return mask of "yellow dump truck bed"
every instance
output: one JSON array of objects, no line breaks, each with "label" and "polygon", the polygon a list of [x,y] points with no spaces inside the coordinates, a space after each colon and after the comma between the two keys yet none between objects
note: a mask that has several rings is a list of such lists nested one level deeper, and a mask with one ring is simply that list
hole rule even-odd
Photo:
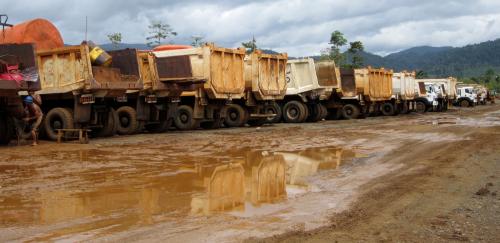
[{"label": "yellow dump truck bed", "polygon": [[201,47],[186,49],[173,50],[155,51],[154,53],[157,58],[158,65],[157,66],[160,80],[166,82],[176,82],[180,83],[188,81],[202,81],[204,90],[206,91],[209,98],[214,99],[243,98],[245,90],[244,67],[245,49],[239,49],[220,48],[212,44],[208,44]]},{"label": "yellow dump truck bed", "polygon": [[251,90],[257,100],[279,100],[283,99],[286,93],[286,65],[288,57],[287,54],[276,54],[278,55],[265,54],[260,51],[256,51],[246,56],[245,61],[245,81],[247,90]]},{"label": "yellow dump truck bed", "polygon": [[341,80],[340,93],[342,97],[356,97],[361,95],[368,101],[379,101],[390,100],[392,95],[392,70],[366,68],[361,69],[341,69]]},{"label": "yellow dump truck bed", "polygon": [[122,58],[128,57],[126,61],[116,57],[111,67],[106,67],[92,66],[88,46],[84,44],[76,46],[71,46],[47,50],[37,51],[37,58],[41,87],[40,94],[57,94],[73,92],[88,93],[95,92],[97,96],[123,95],[126,90],[136,89],[140,89],[140,76],[137,70],[130,69],[130,64],[137,56],[136,50],[128,49],[128,54],[123,54]]}]

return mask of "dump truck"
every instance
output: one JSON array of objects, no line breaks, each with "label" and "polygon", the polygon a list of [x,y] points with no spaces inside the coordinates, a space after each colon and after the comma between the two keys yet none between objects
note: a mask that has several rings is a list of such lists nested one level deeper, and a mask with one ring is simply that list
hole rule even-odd
[{"label": "dump truck", "polygon": [[327,115],[327,109],[321,102],[329,98],[331,87],[320,85],[316,72],[316,67],[313,58],[305,58],[301,59],[288,60],[287,64],[286,75],[287,86],[285,98],[279,103],[282,110],[282,118],[285,123],[301,123],[307,121],[311,121],[312,122],[324,119]]},{"label": "dump truck", "polygon": [[200,47],[182,49],[164,50],[154,51],[154,55],[168,64],[168,66],[161,75],[166,81],[185,82],[191,82],[192,86],[181,94],[180,102],[174,120],[174,124],[178,129],[183,130],[195,129],[200,126],[203,128],[217,128],[221,127],[226,116],[229,105],[235,100],[242,99],[245,95],[244,62],[246,52],[243,48],[233,49],[217,47],[213,44],[206,44]]},{"label": "dump truck", "polygon": [[416,82],[416,86],[417,96],[415,99],[416,103],[415,111],[418,113],[423,113],[429,111],[438,111],[439,100],[442,99],[441,85],[434,83],[429,83],[417,78]]},{"label": "dump truck", "polygon": [[[95,136],[111,136],[115,134],[118,126],[118,117],[116,111],[113,107],[117,99],[125,96],[127,90],[140,89],[139,84],[140,76],[131,72],[126,66],[122,66],[115,60],[114,65],[111,57],[98,47],[85,42],[79,45],[37,51],[38,68],[40,77],[41,90],[36,92],[42,97],[44,102],[43,109],[45,116],[42,126],[42,130],[49,139],[57,140],[57,129],[68,129],[83,128],[92,130]],[[137,57],[134,51],[123,53],[124,58],[132,60]]]},{"label": "dump truck", "polygon": [[438,95],[437,100],[438,104],[437,105],[436,111],[446,111],[450,105],[456,102],[457,98],[456,89],[457,80],[452,77],[447,78],[431,79],[419,79],[416,81],[430,84],[434,84],[439,87],[436,90]]},{"label": "dump truck", "polygon": [[454,105],[462,107],[472,107],[476,105],[478,101],[478,96],[474,87],[470,85],[465,84],[463,85],[458,85],[456,89],[457,94],[457,98],[454,103]]},{"label": "dump truck", "polygon": [[266,54],[259,50],[257,50],[245,56],[245,67],[244,71],[245,83],[245,94],[242,100],[233,100],[233,103],[228,105],[225,125],[229,127],[236,127],[245,125],[247,123],[252,126],[259,126],[269,121],[271,123],[279,119],[281,115],[281,110],[279,106],[276,102],[284,99],[286,91],[286,72],[287,54]]},{"label": "dump truck", "polygon": [[415,109],[416,104],[415,99],[416,95],[415,82],[415,72],[410,72],[405,71],[397,73],[393,73],[392,84],[393,96],[392,94],[391,100],[383,104],[381,108],[381,112],[385,115],[395,115],[400,113],[405,114]]},{"label": "dump truck", "polygon": [[335,118],[340,116],[346,119],[354,119],[371,114],[375,114],[380,112],[382,106],[392,99],[392,78],[393,70],[377,69],[369,67],[358,69],[340,69],[341,79],[339,87],[333,90],[331,97],[326,104],[330,112]]},{"label": "dump truck", "polygon": [[35,91],[39,89],[37,69],[34,46],[31,44],[0,44],[0,144],[4,145],[9,143],[15,134],[14,119],[22,119],[24,116],[24,111],[22,99],[19,93],[23,91]]},{"label": "dump truck", "polygon": [[169,68],[168,63],[161,59],[156,57],[152,51],[140,51],[133,49],[124,49],[126,50],[109,51],[112,58],[111,67],[118,68],[121,70],[122,77],[131,77],[132,82],[136,81],[140,83],[133,89],[127,90],[126,95],[122,97],[118,97],[114,106],[118,116],[118,125],[117,132],[124,135],[137,133],[144,129],[150,132],[157,133],[167,131],[172,125],[177,110],[176,110],[183,88],[190,85],[189,83],[178,83],[170,81],[164,79],[165,69]]}]

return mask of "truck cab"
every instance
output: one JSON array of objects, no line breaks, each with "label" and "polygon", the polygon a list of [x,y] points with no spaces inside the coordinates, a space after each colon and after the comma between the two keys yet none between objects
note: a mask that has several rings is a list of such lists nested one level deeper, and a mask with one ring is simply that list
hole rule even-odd
[{"label": "truck cab", "polygon": [[471,86],[464,86],[462,87],[458,87],[457,90],[457,97],[455,105],[457,105],[463,107],[468,107],[476,105],[477,101],[477,95],[473,87]]}]

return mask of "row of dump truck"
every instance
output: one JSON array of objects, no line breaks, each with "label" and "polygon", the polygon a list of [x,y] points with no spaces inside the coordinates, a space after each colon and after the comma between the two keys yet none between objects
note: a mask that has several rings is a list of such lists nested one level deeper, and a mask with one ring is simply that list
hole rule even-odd
[{"label": "row of dump truck", "polygon": [[[333,61],[316,62],[312,58],[288,59],[287,54],[267,54],[257,50],[251,53],[242,48],[223,48],[208,44],[198,47],[167,45],[146,51],[131,49],[126,49],[106,52],[90,41],[74,46],[63,46],[60,40],[46,44],[47,38],[26,38],[28,26],[35,25],[37,30],[59,33],[49,21],[37,19],[7,29],[2,35],[23,37],[7,43],[0,42],[0,72],[8,76],[0,76],[1,99],[0,142],[6,143],[12,136],[11,120],[23,106],[18,92],[32,90],[42,97],[41,107],[45,115],[41,128],[43,135],[52,140],[57,140],[57,129],[90,129],[94,136],[126,135],[146,131],[155,133],[164,132],[173,127],[182,130],[201,128],[210,129],[224,127],[259,126],[266,123],[283,122],[291,123],[312,122],[328,119],[353,119],[375,114],[392,115],[411,112],[444,111],[453,103],[468,106],[476,104],[477,87],[472,87],[469,98],[469,86],[458,87],[455,78],[417,80],[414,72],[395,72],[381,68],[339,69]],[[15,79],[7,75],[19,75]]]}]

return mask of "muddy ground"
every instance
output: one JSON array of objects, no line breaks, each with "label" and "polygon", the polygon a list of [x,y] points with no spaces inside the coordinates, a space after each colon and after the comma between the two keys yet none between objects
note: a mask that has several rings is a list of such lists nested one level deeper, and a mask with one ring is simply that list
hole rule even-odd
[{"label": "muddy ground", "polygon": [[84,241],[221,242],[247,241],[252,242],[348,242],[357,241],[438,242],[459,241],[500,242],[500,105],[489,105],[466,109],[453,109],[445,113],[412,114],[394,117],[379,117],[350,121],[325,121],[313,124],[280,124],[258,128],[245,128],[135,135],[93,140],[88,144],[42,142],[38,147],[25,146],[0,148],[0,241]]}]

